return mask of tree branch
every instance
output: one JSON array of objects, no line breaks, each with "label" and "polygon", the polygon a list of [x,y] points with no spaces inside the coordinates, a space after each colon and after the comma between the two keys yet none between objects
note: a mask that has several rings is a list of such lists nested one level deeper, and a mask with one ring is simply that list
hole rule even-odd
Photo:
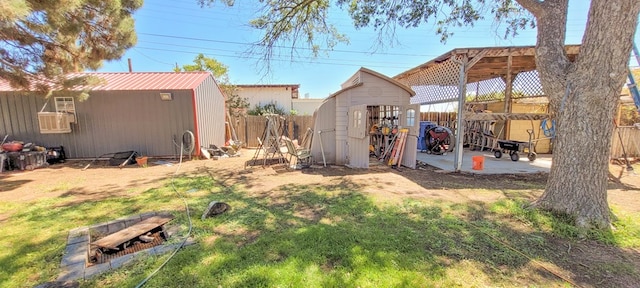
[{"label": "tree branch", "polygon": [[537,17],[541,16],[542,13],[544,13],[544,5],[545,5],[544,1],[538,0],[515,0],[516,2],[535,16]]}]

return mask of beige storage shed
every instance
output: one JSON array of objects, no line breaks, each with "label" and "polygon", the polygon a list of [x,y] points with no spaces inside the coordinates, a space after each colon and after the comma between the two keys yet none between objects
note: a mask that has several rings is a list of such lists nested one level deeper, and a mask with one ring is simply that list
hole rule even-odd
[{"label": "beige storage shed", "polygon": [[415,168],[419,127],[419,105],[410,105],[410,98],[416,94],[410,88],[391,78],[366,68],[361,68],[351,77],[341,85],[341,89],[327,98],[314,113],[314,136],[311,146],[311,150],[315,163],[343,165],[354,168],[369,168],[369,161],[377,161],[373,154],[379,154],[381,149],[386,145],[390,146],[391,134],[378,134],[379,128],[385,127],[401,129],[408,128],[404,154],[400,163],[405,167]]}]

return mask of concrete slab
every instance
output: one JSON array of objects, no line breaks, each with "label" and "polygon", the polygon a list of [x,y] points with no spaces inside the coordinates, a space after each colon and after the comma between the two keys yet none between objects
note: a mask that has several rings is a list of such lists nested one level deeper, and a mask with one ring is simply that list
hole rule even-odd
[{"label": "concrete slab", "polygon": [[[519,161],[512,161],[507,153],[499,159],[495,157],[493,151],[473,151],[465,149],[463,154],[461,171],[464,172],[479,174],[510,174],[533,173],[549,173],[552,161],[552,155],[548,154],[538,154],[535,161],[528,161],[526,153],[519,153],[520,157]],[[418,151],[417,156],[417,160],[423,162],[428,165],[447,171],[454,171],[454,152],[447,153],[446,155],[436,155],[424,153]],[[484,155],[484,170],[472,170],[472,156]]]}]

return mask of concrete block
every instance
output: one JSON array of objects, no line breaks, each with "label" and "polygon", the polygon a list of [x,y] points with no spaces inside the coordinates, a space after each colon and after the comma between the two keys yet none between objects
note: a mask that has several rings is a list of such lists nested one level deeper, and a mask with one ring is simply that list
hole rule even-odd
[{"label": "concrete block", "polygon": [[110,263],[112,269],[116,269],[127,264],[132,262],[135,256],[135,252],[134,254],[128,254],[111,260]]},{"label": "concrete block", "polygon": [[88,248],[88,244],[85,242],[79,242],[81,243],[70,244],[65,247],[65,251],[63,257],[61,261],[61,267],[74,265],[78,263],[85,265],[87,256]]},{"label": "concrete block", "polygon": [[84,275],[84,279],[88,279],[94,276],[101,274],[110,270],[111,266],[109,262],[106,263],[98,264],[91,266],[85,268]]},{"label": "concrete block", "polygon": [[72,244],[83,243],[89,243],[89,234],[87,229],[85,234],[77,234],[72,236],[71,233],[69,236],[67,240],[67,245]]},{"label": "concrete block", "polygon": [[108,225],[102,224],[98,225],[90,226],[89,231],[92,237],[94,237],[94,238],[99,235],[101,236],[105,236],[109,234]]},{"label": "concrete block", "polygon": [[84,235],[88,235],[89,233],[88,227],[78,227],[80,228],[76,228],[69,231],[69,237],[74,237]]},{"label": "concrete block", "polygon": [[108,226],[108,233],[111,234],[119,231],[126,228],[125,222],[123,221],[114,221],[113,223],[109,223]]},{"label": "concrete block", "polygon": [[70,281],[83,278],[84,277],[85,263],[77,263],[75,264],[63,267],[61,272],[56,280],[57,281],[61,282]]},{"label": "concrete block", "polygon": [[140,214],[141,221],[142,220],[144,220],[152,217],[157,215],[157,213],[155,212],[148,212],[146,213]]}]

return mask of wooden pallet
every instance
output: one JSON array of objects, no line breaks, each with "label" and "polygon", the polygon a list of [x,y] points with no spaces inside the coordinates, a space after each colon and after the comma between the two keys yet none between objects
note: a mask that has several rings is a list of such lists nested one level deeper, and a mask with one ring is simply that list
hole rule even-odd
[{"label": "wooden pallet", "polygon": [[106,236],[102,238],[91,243],[91,245],[103,248],[118,250],[118,246],[128,241],[146,233],[168,222],[174,218],[171,216],[153,216],[131,226],[114,233]]}]

